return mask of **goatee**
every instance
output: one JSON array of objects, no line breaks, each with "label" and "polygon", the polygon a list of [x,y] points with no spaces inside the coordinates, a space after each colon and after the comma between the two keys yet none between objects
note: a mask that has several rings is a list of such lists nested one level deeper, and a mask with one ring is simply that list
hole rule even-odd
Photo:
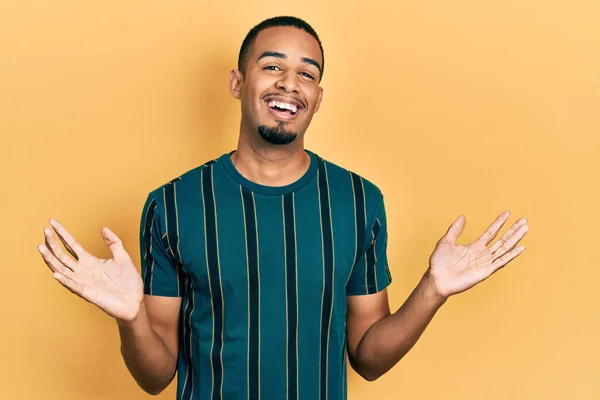
[{"label": "goatee", "polygon": [[285,145],[293,142],[297,138],[297,133],[293,132],[285,131],[285,122],[279,122],[276,127],[272,127],[261,125],[258,127],[258,131],[261,137],[266,141],[271,144],[278,145]]}]

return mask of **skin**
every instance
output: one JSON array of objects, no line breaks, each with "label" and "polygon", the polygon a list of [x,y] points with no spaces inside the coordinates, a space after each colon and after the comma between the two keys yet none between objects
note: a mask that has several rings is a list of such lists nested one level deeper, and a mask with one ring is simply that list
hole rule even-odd
[{"label": "skin", "polygon": [[[278,27],[264,30],[258,35],[251,52],[245,73],[233,69],[229,75],[229,89],[233,97],[240,100],[242,114],[238,147],[232,155],[233,164],[246,178],[263,185],[278,186],[290,184],[300,178],[308,168],[310,161],[304,149],[304,135],[322,101],[323,90],[320,86],[320,70],[315,64],[322,65],[322,58],[318,44],[308,33],[291,27]],[[387,290],[364,296],[348,296],[347,327],[347,348],[351,365],[366,380],[375,380],[395,365],[415,344],[439,308],[453,295],[463,292],[483,281],[523,252],[525,246],[517,246],[529,229],[526,218],[518,219],[498,241],[494,240],[509,217],[509,212],[502,212],[477,241],[464,245],[456,244],[467,220],[461,215],[436,244],[423,277],[404,304],[392,314],[389,307]],[[142,278],[118,236],[105,226],[100,233],[114,256],[109,260],[99,259],[87,252],[58,221],[51,219],[51,228],[44,228],[45,244],[38,245],[38,250],[58,282],[73,293],[98,306],[117,321],[121,340],[121,351],[127,367],[138,384],[148,393],[157,394],[166,388],[175,375],[178,350],[178,327],[181,298],[143,295]],[[272,115],[264,99],[274,95],[297,102],[302,108],[293,120],[287,121]],[[258,133],[259,125],[277,127],[282,121],[287,134],[296,134],[296,139],[287,145],[274,145],[265,141]],[[60,246],[57,235],[65,249]]]},{"label": "skin", "polygon": [[[232,70],[229,75],[229,89],[232,96],[240,100],[242,113],[237,151],[232,154],[232,161],[240,173],[248,179],[260,184],[272,186],[281,186],[292,183],[301,177],[309,167],[310,161],[308,154],[304,152],[304,136],[314,114],[319,110],[323,95],[323,89],[319,86],[320,72],[316,66],[302,59],[314,60],[319,65],[324,64],[318,42],[306,32],[290,27],[276,27],[263,30],[258,34],[247,63],[245,74],[238,70]],[[288,145],[273,145],[263,140],[258,133],[258,125],[264,125],[274,127],[280,122],[270,114],[264,99],[274,95],[299,102],[304,105],[294,120],[286,124],[286,131],[297,133],[296,139]],[[283,54],[285,58],[262,55],[269,52]]]}]

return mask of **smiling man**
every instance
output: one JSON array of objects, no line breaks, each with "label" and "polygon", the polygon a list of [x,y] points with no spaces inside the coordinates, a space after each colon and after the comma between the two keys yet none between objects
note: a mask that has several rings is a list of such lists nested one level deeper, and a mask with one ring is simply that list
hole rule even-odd
[{"label": "smiling man", "polygon": [[38,248],[57,280],[73,292],[100,307],[118,322],[124,360],[133,377],[144,390],[155,395],[167,387],[177,373],[177,399],[346,399],[347,356],[352,367],[367,380],[375,380],[395,365],[414,345],[439,307],[452,295],[474,286],[519,255],[525,247],[517,245],[529,228],[525,219],[518,219],[499,240],[492,243],[509,216],[504,211],[476,241],[467,245],[455,244],[466,222],[460,215],[437,244],[421,280],[402,307],[392,314],[389,309],[386,287],[392,282],[387,260],[387,222],[382,192],[372,183],[304,148],[304,135],[321,103],[324,56],[319,37],[307,23],[294,17],[278,17],[264,21],[251,30],[242,44],[237,68],[229,74],[229,92],[242,103],[238,148],[200,166],[151,191],[143,208],[140,231],[142,277],[117,236],[106,227],[101,232],[115,258],[103,261],[86,252],[60,223],[51,219],[51,224],[72,257],[63,251],[50,228],[45,229],[46,243]]}]

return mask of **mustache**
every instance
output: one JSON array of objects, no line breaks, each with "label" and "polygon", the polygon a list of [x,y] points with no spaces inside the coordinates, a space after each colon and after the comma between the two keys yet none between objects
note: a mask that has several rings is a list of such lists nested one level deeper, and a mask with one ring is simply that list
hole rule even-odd
[{"label": "mustache", "polygon": [[303,108],[307,108],[307,106],[305,102],[301,99],[295,96],[283,96],[279,93],[268,93],[270,94],[266,94],[260,99],[263,100],[267,100],[272,97],[277,97],[288,98],[293,100],[297,102],[303,106]]}]

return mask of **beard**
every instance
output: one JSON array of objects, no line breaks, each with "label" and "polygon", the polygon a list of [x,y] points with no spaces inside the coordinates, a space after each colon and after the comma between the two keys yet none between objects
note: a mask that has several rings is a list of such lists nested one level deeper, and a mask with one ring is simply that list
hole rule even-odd
[{"label": "beard", "polygon": [[286,122],[279,122],[276,127],[270,127],[265,125],[261,125],[258,127],[258,131],[261,137],[266,141],[271,144],[278,145],[284,145],[292,143],[298,135],[297,133],[288,131],[285,128]]}]

